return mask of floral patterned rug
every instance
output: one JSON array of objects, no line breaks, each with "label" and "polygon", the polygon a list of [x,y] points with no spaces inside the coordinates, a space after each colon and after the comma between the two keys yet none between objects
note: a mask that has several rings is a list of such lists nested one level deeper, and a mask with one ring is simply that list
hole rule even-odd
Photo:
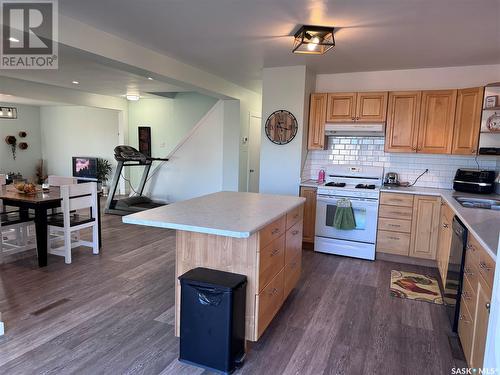
[{"label": "floral patterned rug", "polygon": [[433,277],[426,275],[402,271],[392,270],[391,273],[391,295],[398,298],[409,299],[428,302],[438,304],[443,304],[443,299],[439,287],[438,281]]}]

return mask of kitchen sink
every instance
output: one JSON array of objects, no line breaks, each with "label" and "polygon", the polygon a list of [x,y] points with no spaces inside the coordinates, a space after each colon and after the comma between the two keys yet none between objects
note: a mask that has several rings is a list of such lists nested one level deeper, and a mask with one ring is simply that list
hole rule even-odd
[{"label": "kitchen sink", "polygon": [[487,209],[500,210],[500,200],[494,199],[481,198],[477,198],[463,197],[459,196],[454,198],[463,206],[470,208],[478,208]]}]

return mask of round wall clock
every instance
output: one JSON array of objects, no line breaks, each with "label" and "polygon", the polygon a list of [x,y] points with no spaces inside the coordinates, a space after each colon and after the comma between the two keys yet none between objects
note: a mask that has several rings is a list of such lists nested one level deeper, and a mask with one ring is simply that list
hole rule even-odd
[{"label": "round wall clock", "polygon": [[277,110],[270,115],[267,120],[265,126],[265,131],[267,136],[270,141],[276,144],[281,145],[287,144],[293,140],[297,133],[298,127],[297,121],[294,115],[288,111],[284,110]]}]

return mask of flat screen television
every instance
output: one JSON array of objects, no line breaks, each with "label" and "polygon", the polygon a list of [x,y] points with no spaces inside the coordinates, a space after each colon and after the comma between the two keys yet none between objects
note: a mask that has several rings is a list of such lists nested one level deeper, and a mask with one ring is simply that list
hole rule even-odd
[{"label": "flat screen television", "polygon": [[97,157],[72,157],[72,166],[73,176],[79,179],[92,180],[97,180]]}]

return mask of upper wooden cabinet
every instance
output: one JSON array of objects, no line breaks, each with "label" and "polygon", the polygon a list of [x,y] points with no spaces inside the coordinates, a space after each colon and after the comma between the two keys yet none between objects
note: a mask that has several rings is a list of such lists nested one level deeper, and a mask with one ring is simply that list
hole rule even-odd
[{"label": "upper wooden cabinet", "polygon": [[374,122],[378,123],[386,121],[386,117],[388,94],[387,92],[368,92],[364,93],[357,93],[356,106],[356,122]]},{"label": "upper wooden cabinet", "polygon": [[439,197],[425,196],[415,196],[414,201],[411,238],[409,255],[413,257],[435,260],[436,256],[439,234],[440,214],[441,200]]},{"label": "upper wooden cabinet", "polygon": [[308,139],[308,149],[312,150],[325,148],[325,128],[327,104],[327,99],[328,95],[325,93],[315,93],[311,94],[310,103],[309,122]]},{"label": "upper wooden cabinet", "polygon": [[335,123],[356,122],[385,122],[386,118],[387,102],[388,92],[367,92],[365,93],[332,93],[328,94],[327,116],[327,122]]},{"label": "upper wooden cabinet", "polygon": [[386,152],[416,152],[418,130],[421,99],[421,91],[411,91],[409,92],[393,92],[389,93],[386,134],[385,147]]},{"label": "upper wooden cabinet", "polygon": [[327,114],[326,118],[327,122],[348,122],[355,121],[356,117],[356,93],[330,93],[328,95]]},{"label": "upper wooden cabinet", "polygon": [[452,154],[471,155],[475,155],[478,150],[478,146],[483,98],[483,87],[477,87],[458,90],[456,111],[455,116],[455,123],[452,148]]},{"label": "upper wooden cabinet", "polygon": [[432,90],[432,91],[422,91],[421,109],[419,122],[419,126],[417,152],[436,154],[451,154],[457,93],[457,90]]}]

